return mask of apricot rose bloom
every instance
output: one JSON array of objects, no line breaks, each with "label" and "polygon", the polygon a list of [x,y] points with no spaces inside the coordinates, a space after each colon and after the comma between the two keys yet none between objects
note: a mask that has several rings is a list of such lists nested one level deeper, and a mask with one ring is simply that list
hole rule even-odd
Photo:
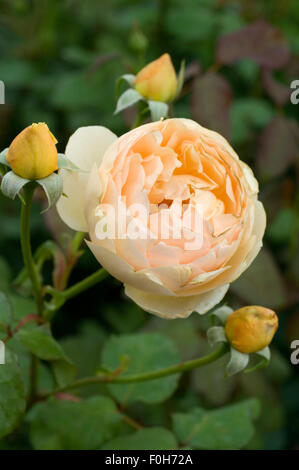
[{"label": "apricot rose bloom", "polygon": [[[258,185],[250,168],[241,161],[225,139],[217,133],[204,128],[192,120],[184,119],[170,119],[143,125],[117,138],[107,129],[98,126],[81,128],[71,137],[66,150],[66,156],[81,168],[91,170],[87,184],[87,175],[79,176],[67,173],[64,190],[68,197],[62,197],[58,204],[58,211],[63,220],[73,228],[89,232],[90,239],[87,243],[92,252],[105,269],[124,284],[126,294],[145,310],[165,318],[187,317],[191,312],[205,313],[222,300],[231,282],[238,278],[254,259],[261,248],[266,219],[263,205],[257,200]],[[121,196],[127,209],[127,223],[137,216],[131,208],[134,204],[145,208],[139,229],[150,236],[135,238],[128,233],[126,223],[114,237],[99,237],[99,227],[103,218],[121,227],[116,216],[107,213],[106,207],[116,208]],[[167,221],[168,236],[166,237],[160,223],[162,219]],[[201,228],[194,221],[199,206],[201,217]],[[175,231],[180,223],[180,237]],[[83,199],[85,203],[83,216]]]}]

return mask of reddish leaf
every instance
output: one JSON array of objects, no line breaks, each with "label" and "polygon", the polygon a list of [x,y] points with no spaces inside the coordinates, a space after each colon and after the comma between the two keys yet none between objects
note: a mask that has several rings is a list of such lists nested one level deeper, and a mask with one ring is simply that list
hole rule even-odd
[{"label": "reddish leaf", "polygon": [[201,73],[201,65],[199,61],[198,60],[194,60],[187,65],[185,71],[185,75],[184,77],[185,81],[189,80],[197,76]]},{"label": "reddish leaf", "polygon": [[286,302],[286,295],[284,283],[279,268],[276,263],[275,259],[270,251],[263,247],[263,248],[252,264],[236,281],[231,284],[231,290],[234,293],[249,305],[259,305],[274,309],[282,307]]},{"label": "reddish leaf", "polygon": [[260,176],[264,181],[279,176],[284,173],[289,166],[294,162],[299,153],[299,125],[295,120],[289,119],[282,116],[277,116],[267,125],[260,137],[260,143],[258,155],[258,169]]},{"label": "reddish leaf", "polygon": [[298,79],[299,75],[299,57],[291,57],[291,58],[285,71],[289,83],[293,81],[294,80]]},{"label": "reddish leaf", "polygon": [[[50,232],[55,241],[61,246],[65,249],[65,245],[68,245],[69,241],[72,237],[74,233],[69,227],[64,224],[59,216],[55,207],[44,213],[42,213],[45,224],[47,228]],[[43,207],[46,207],[46,202],[43,196]]]},{"label": "reddish leaf", "polygon": [[193,85],[191,103],[192,115],[194,119],[204,126],[216,131],[229,138],[230,134],[230,125],[229,114],[232,97],[232,91],[229,82],[219,74],[213,72],[209,72],[194,80]]},{"label": "reddish leaf", "polygon": [[110,52],[108,53],[103,54],[99,56],[98,56],[90,67],[88,71],[89,74],[91,74],[98,70],[100,67],[111,61],[118,59],[120,59],[121,55],[119,52]]},{"label": "reddish leaf", "polygon": [[231,64],[241,59],[250,58],[262,66],[275,69],[283,67],[288,62],[290,55],[288,46],[282,34],[279,30],[260,20],[235,32],[223,36],[218,43],[216,53],[217,61],[222,64]]},{"label": "reddish leaf", "polygon": [[76,396],[71,394],[65,393],[59,393],[54,396],[59,400],[62,400],[74,402],[81,402],[82,400],[82,398]]},{"label": "reddish leaf", "polygon": [[262,68],[262,81],[265,89],[268,94],[277,105],[282,106],[287,103],[290,99],[290,88],[286,86],[275,80],[272,73],[270,69],[266,68]]}]

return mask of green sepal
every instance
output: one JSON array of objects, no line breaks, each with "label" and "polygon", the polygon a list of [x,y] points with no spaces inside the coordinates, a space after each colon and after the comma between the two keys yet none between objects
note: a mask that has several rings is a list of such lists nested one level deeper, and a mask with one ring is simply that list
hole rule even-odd
[{"label": "green sepal", "polygon": [[259,370],[268,366],[270,361],[271,353],[270,354],[270,349],[268,346],[263,349],[259,351],[258,350],[255,354],[262,356],[263,359],[255,365],[253,367],[249,368],[244,371],[245,373],[249,373],[254,371]]},{"label": "green sepal", "polygon": [[57,163],[58,169],[65,169],[73,171],[83,171],[70,160],[63,154],[58,153],[58,165]]},{"label": "green sepal", "polygon": [[0,154],[0,164],[5,165],[9,167],[10,167],[10,166],[6,159],[6,155],[8,151],[8,148],[4,149]]},{"label": "green sepal", "polygon": [[214,345],[220,342],[228,342],[228,341],[225,334],[225,330],[223,326],[212,326],[207,332],[207,338],[209,343],[211,347],[212,347],[216,346]]},{"label": "green sepal", "polygon": [[249,354],[242,353],[236,350],[235,348],[231,347],[231,357],[229,362],[226,367],[227,374],[229,377],[238,373],[245,369],[247,367],[249,360]]},{"label": "green sepal", "polygon": [[185,70],[185,62],[184,58],[181,62],[179,71],[177,79],[177,89],[175,98],[177,98],[180,94],[182,90],[184,82]]},{"label": "green sepal", "polygon": [[226,321],[229,316],[234,310],[231,308],[225,305],[222,306],[214,310],[211,314],[212,315],[216,316],[220,321],[222,325],[225,325]]},{"label": "green sepal", "polygon": [[152,122],[153,121],[158,121],[162,118],[166,118],[168,114],[168,106],[166,103],[158,101],[148,100],[148,104],[151,115]]},{"label": "green sepal", "polygon": [[2,181],[1,186],[1,190],[3,194],[7,197],[11,199],[14,199],[19,192],[26,184],[30,182],[30,180],[22,178],[14,173],[13,171],[10,171],[4,175]]},{"label": "green sepal", "polygon": [[120,91],[120,87],[123,81],[125,81],[131,87],[133,87],[134,79],[135,81],[136,76],[132,74],[124,74],[117,79],[116,84],[116,88],[115,92],[116,94],[116,98],[120,97],[119,96]]},{"label": "green sepal", "polygon": [[36,180],[36,181],[44,190],[47,197],[48,203],[48,207],[44,210],[41,212],[43,213],[50,209],[52,207],[57,203],[63,192],[63,181],[61,176],[56,173],[52,173],[51,175],[45,178]]},{"label": "green sepal", "polygon": [[119,98],[117,102],[116,109],[115,108],[114,114],[116,114],[131,106],[135,104],[139,101],[144,99],[137,91],[131,88],[127,90],[119,97]]}]

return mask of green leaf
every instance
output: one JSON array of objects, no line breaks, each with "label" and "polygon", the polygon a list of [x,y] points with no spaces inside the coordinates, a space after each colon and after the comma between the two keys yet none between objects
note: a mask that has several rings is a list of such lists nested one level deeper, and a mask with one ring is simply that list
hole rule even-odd
[{"label": "green leaf", "polygon": [[13,307],[14,315],[14,321],[12,327],[16,327],[20,320],[21,320],[25,317],[30,314],[34,314],[36,311],[36,306],[34,300],[30,298],[25,298],[18,295],[13,294],[9,294],[9,298]]},{"label": "green leaf", "polygon": [[143,98],[136,90],[132,89],[128,89],[119,97],[116,108],[114,112],[114,114],[116,114],[125,109],[133,105],[139,101],[144,99]]},{"label": "green leaf", "polygon": [[70,383],[76,378],[77,370],[74,364],[68,360],[66,359],[59,359],[61,360],[56,360],[52,362],[52,367],[55,378],[58,386],[65,386]]},{"label": "green leaf", "polygon": [[152,121],[158,121],[162,118],[166,118],[168,114],[168,106],[166,103],[158,101],[148,100],[149,110],[150,108],[151,117]]},{"label": "green leaf", "polygon": [[166,322],[162,319],[153,315],[147,322],[146,327],[147,332],[154,332],[159,333],[171,339],[176,346],[182,360],[188,360],[196,357],[199,353],[199,344],[198,327],[195,318],[191,316],[182,321]]},{"label": "green leaf", "polygon": [[[102,356],[102,362],[105,367],[113,370],[118,368],[120,364],[122,356],[126,355],[129,359],[128,369],[122,372],[122,376],[130,375],[158,370],[175,364],[180,361],[179,355],[172,341],[160,334],[153,333],[149,334],[126,335],[119,337],[111,337],[105,345]],[[176,388],[180,374],[174,375],[143,382],[137,382],[126,384],[112,384],[108,385],[109,389],[118,402],[125,404],[131,403],[135,401],[142,401],[148,403],[159,403],[170,397]]]},{"label": "green leaf", "polygon": [[121,416],[112,400],[103,396],[98,396],[79,402],[52,399],[47,402],[37,404],[32,410],[29,416],[30,424],[30,438],[34,448],[40,450],[95,450],[114,437],[121,419]]},{"label": "green leaf", "polygon": [[3,57],[1,69],[1,79],[9,89],[13,89],[16,87],[22,87],[27,86],[30,88],[32,86],[33,80],[37,79],[37,74],[34,65],[30,61],[22,59],[21,57],[17,58],[8,58]]},{"label": "green leaf", "polygon": [[[67,356],[77,368],[77,377],[80,378],[95,375],[101,364],[100,360],[101,356],[102,346],[106,339],[106,335],[103,329],[99,327],[96,323],[89,320],[83,323],[80,334],[75,335],[63,338],[60,342]],[[95,395],[99,393],[102,394],[105,386],[102,384],[93,384],[77,389],[81,396]]]},{"label": "green leaf", "polygon": [[[207,403],[207,406],[216,407],[222,406],[228,404],[236,389],[238,376],[229,377],[225,377],[225,370],[228,360],[228,354],[216,361],[204,367],[195,369],[191,372],[193,390],[197,393],[201,400],[204,400],[204,403]],[[200,405],[200,401],[192,404],[192,407],[199,405]],[[189,411],[191,406],[181,411]],[[205,349],[201,353],[202,355],[205,351]]]},{"label": "green leaf", "polygon": [[250,97],[251,98],[239,98],[234,100],[231,107],[232,142],[236,145],[240,145],[246,142],[255,136],[256,129],[263,128],[271,119],[273,115],[273,109],[270,103],[267,100]]},{"label": "green leaf", "polygon": [[63,191],[63,181],[61,176],[55,173],[52,173],[51,175],[47,177],[42,179],[36,180],[43,188],[47,197],[48,201],[48,207],[42,212],[44,213],[56,204],[61,196]]},{"label": "green leaf", "polygon": [[177,445],[176,440],[172,433],[165,429],[158,427],[152,427],[154,428],[142,429],[137,431],[130,435],[118,437],[110,441],[103,446],[102,449],[107,450],[169,450],[176,449]]},{"label": "green leaf", "polygon": [[287,207],[279,211],[274,219],[269,225],[267,229],[267,234],[271,241],[278,244],[287,244],[290,242],[293,235],[297,220],[297,216],[296,212],[293,208]]},{"label": "green leaf", "polygon": [[61,340],[61,344],[68,357],[75,363],[78,368],[78,376],[81,377],[87,376],[95,374],[100,365],[100,360],[103,342],[106,340],[106,335],[103,329],[99,327],[96,323],[89,320],[83,323],[80,334],[66,337]]},{"label": "green leaf", "polygon": [[277,265],[270,251],[269,251],[264,247],[252,264],[231,286],[231,290],[242,299],[252,305],[265,305],[268,307],[273,309],[278,308],[284,305],[286,299],[284,286],[281,274]]},{"label": "green leaf", "polygon": [[250,399],[232,405],[211,411],[200,408],[195,408],[189,413],[175,413],[173,416],[173,423],[175,432],[180,442],[197,449],[227,450],[231,449],[233,450],[243,448],[250,440],[254,434],[254,429],[252,421],[258,417],[259,411],[259,402],[255,399]]},{"label": "green leaf", "polygon": [[2,180],[1,186],[1,190],[3,194],[7,197],[11,199],[14,199],[15,197],[23,187],[24,186],[30,181],[27,179],[22,178],[14,173],[13,171],[9,171],[9,172],[5,174]]},{"label": "green leaf", "polygon": [[115,302],[115,305],[111,302],[103,307],[101,313],[103,317],[107,323],[112,328],[115,333],[120,334],[127,334],[132,333],[137,330],[141,328],[146,321],[146,315],[144,311],[136,304],[131,303],[124,300],[120,304]]},{"label": "green leaf", "polygon": [[10,289],[11,275],[11,271],[10,267],[6,261],[3,257],[0,257],[0,290],[3,291],[7,291]]},{"label": "green leaf", "polygon": [[41,359],[46,360],[55,360],[66,359],[65,354],[58,342],[52,336],[48,325],[44,325],[34,328],[29,328],[27,329],[23,328],[18,331],[16,335],[19,340],[29,349],[29,351]]},{"label": "green leaf", "polygon": [[177,47],[181,47],[186,53],[186,45],[187,43],[190,49],[190,43],[207,40],[212,35],[217,23],[215,12],[213,11],[201,2],[196,2],[196,9],[194,3],[184,4],[184,8],[174,8],[172,7],[167,15],[165,27],[168,33],[176,38],[177,42]]},{"label": "green leaf", "polygon": [[292,375],[292,366],[287,356],[283,356],[278,350],[272,349],[271,352],[271,360],[264,374],[269,382],[270,383],[280,384],[284,384]]},{"label": "green leaf", "polygon": [[12,306],[7,295],[5,293],[1,292],[0,293],[0,331],[2,330],[3,326],[12,324],[13,319],[13,311]]},{"label": "green leaf", "polygon": [[0,365],[0,438],[11,432],[18,424],[25,409],[26,403],[25,388],[20,368],[15,354],[13,353],[6,347],[5,354],[5,364]]}]

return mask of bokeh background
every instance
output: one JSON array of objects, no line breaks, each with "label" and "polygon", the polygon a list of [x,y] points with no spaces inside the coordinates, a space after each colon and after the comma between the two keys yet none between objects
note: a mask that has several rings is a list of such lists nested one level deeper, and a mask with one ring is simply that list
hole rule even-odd
[{"label": "bokeh background", "polygon": [[[299,77],[299,3],[295,0],[155,0],[0,0],[0,79],[4,81],[6,89],[6,105],[0,105],[0,149],[7,147],[15,135],[32,122],[46,121],[59,142],[59,149],[62,153],[68,138],[79,126],[100,124],[109,127],[117,134],[125,132],[134,118],[134,109],[122,115],[112,116],[115,105],[115,81],[122,73],[135,73],[145,64],[166,52],[170,52],[177,71],[182,59],[186,60],[186,79],[181,98],[174,105],[173,114],[178,117],[191,117],[200,123],[225,135],[240,155],[255,171],[260,183],[261,198],[265,206],[268,219],[264,248],[252,266],[231,288],[226,300],[233,307],[249,304],[258,304],[275,309],[279,316],[280,326],[274,342],[272,363],[267,370],[223,380],[223,370],[217,363],[184,376],[176,393],[164,403],[156,405],[136,404],[131,406],[129,413],[145,425],[167,425],[171,411],[183,411],[197,405],[214,408],[247,397],[260,397],[262,408],[255,435],[248,447],[252,449],[295,449],[299,447],[299,384],[298,367],[290,364],[290,342],[299,338],[299,188],[298,184],[299,130],[299,105],[290,103],[290,83]],[[163,321],[145,313],[125,298],[120,283],[110,278],[101,284],[65,305],[54,321],[53,330],[76,363],[82,376],[92,374],[99,364],[101,347],[108,334],[123,334],[141,331],[160,331],[174,340],[184,359],[196,357],[208,350],[205,338],[206,320],[193,314],[188,320]],[[19,240],[19,203],[9,201],[0,194],[0,285],[3,290],[22,268]],[[42,218],[39,213],[43,202],[41,198],[35,205],[32,221],[32,232],[34,247],[51,237],[60,243],[63,250],[66,230],[52,210]],[[71,283],[79,280],[99,267],[87,250],[81,257],[71,277]],[[22,429],[2,443],[3,447],[30,448],[26,429]],[[30,300],[20,297],[16,300],[21,312],[30,311]],[[45,274],[50,280],[51,266],[49,262]],[[93,392],[86,388],[85,395]]]}]

